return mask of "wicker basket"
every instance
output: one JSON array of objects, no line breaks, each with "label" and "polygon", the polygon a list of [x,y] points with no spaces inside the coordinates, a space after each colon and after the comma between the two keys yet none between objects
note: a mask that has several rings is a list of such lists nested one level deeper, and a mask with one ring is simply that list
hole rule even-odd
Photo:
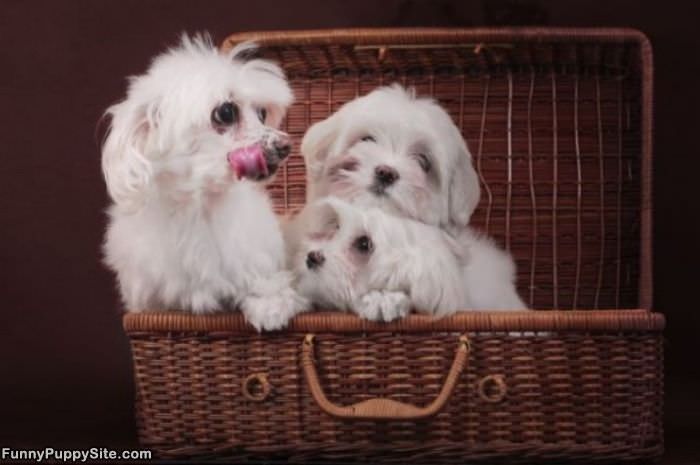
[{"label": "wicker basket", "polygon": [[[264,46],[263,53],[284,66],[297,98],[286,119],[286,129],[298,141],[310,124],[327,116],[343,103],[382,84],[399,81],[439,100],[453,117],[469,143],[482,184],[482,202],[472,221],[496,239],[516,257],[520,295],[537,311],[512,313],[465,312],[439,320],[417,315],[392,324],[370,323],[344,313],[301,314],[284,332],[257,335],[238,314],[198,317],[182,314],[127,314],[123,322],[131,340],[137,389],[137,415],[141,443],[166,458],[215,458],[240,462],[252,457],[338,461],[454,463],[480,459],[511,463],[537,459],[595,461],[643,460],[660,456],[663,450],[663,316],[652,312],[651,221],[652,56],[648,40],[636,31],[616,29],[414,29],[271,32],[233,35],[222,46],[253,38]],[[279,174],[270,191],[279,212],[295,211],[305,203],[304,162],[296,152]]]}]

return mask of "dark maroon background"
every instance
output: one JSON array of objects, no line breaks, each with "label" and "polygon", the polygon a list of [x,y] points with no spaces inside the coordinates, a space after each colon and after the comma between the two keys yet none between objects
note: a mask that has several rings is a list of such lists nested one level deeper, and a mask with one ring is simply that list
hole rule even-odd
[{"label": "dark maroon background", "polygon": [[[698,218],[698,98],[700,94],[698,7],[670,1],[524,1],[410,1],[406,0],[304,1],[252,1],[100,0],[46,1],[0,0],[0,306],[0,446],[101,446],[124,447],[135,443],[132,409],[133,394],[129,348],[122,330],[113,278],[98,262],[107,199],[102,179],[95,130],[103,109],[123,96],[126,76],[144,71],[151,56],[174,42],[181,31],[209,30],[218,42],[230,33],[247,30],[385,26],[468,26],[493,25],[630,26],[646,32],[654,45],[656,67],[655,208],[655,309],[667,313],[667,440],[670,453],[689,463],[700,458],[693,446],[700,445],[698,388],[700,323],[698,270],[700,229]],[[676,447],[685,444],[687,452]]]}]

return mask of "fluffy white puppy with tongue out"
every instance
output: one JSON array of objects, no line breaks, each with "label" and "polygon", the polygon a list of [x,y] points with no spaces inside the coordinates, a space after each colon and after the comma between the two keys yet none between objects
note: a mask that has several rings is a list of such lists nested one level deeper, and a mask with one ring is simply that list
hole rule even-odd
[{"label": "fluffy white puppy with tongue out", "polygon": [[107,110],[112,122],[102,150],[103,173],[113,204],[109,210],[109,222],[104,247],[105,261],[116,273],[123,302],[129,311],[180,310],[202,313],[238,308],[257,330],[282,328],[293,315],[306,308],[306,302],[290,286],[290,275],[285,269],[284,243],[264,186],[290,152],[289,137],[277,129],[293,96],[281,69],[269,61],[248,58],[254,47],[246,43],[225,54],[214,47],[208,37],[183,38],[180,45],[155,58],[146,74],[131,79],[126,99]]}]

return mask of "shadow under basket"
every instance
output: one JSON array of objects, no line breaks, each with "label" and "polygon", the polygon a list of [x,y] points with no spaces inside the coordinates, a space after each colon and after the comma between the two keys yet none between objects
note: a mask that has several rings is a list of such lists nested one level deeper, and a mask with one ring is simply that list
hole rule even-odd
[{"label": "shadow under basket", "polygon": [[[228,37],[222,48],[253,38],[262,46],[261,54],[282,64],[297,98],[283,125],[296,141],[315,122],[325,118],[346,102],[381,85],[399,82],[437,100],[447,109],[467,141],[482,184],[482,201],[471,221],[512,253],[517,263],[519,292],[533,312],[463,312],[439,320],[417,314],[390,324],[371,323],[343,313],[311,313],[298,316],[285,331],[258,334],[237,314],[194,316],[177,312],[126,314],[123,322],[131,342],[136,382],[138,431],[141,444],[165,459],[356,462],[463,463],[467,461],[520,462],[632,462],[657,458],[663,453],[663,315],[652,312],[651,219],[652,58],[650,44],[640,32],[623,29],[436,29],[344,30],[247,33]],[[278,213],[297,211],[305,202],[305,166],[295,151],[269,190]]]}]

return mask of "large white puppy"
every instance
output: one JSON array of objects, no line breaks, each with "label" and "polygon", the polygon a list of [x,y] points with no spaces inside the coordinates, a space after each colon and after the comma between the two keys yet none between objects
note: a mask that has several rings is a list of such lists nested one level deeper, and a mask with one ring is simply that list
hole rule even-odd
[{"label": "large white puppy", "polygon": [[[471,156],[459,131],[446,111],[431,99],[419,98],[397,85],[378,89],[345,105],[332,116],[310,127],[303,140],[301,150],[306,162],[308,182],[307,204],[330,195],[336,196],[363,207],[375,207],[395,216],[410,218],[446,231],[458,241],[461,254],[470,261],[466,279],[470,296],[470,309],[522,309],[527,308],[515,291],[515,267],[510,255],[500,250],[489,240],[482,238],[467,226],[480,197],[479,179],[472,165]],[[300,242],[304,223],[308,221],[307,211],[303,211],[287,228],[289,251],[293,255]]]},{"label": "large white puppy", "polygon": [[107,110],[112,122],[103,147],[102,166],[108,189],[114,203],[109,210],[110,219],[104,247],[106,263],[117,273],[120,291],[126,307],[132,311],[178,309],[201,313],[240,307],[248,321],[258,329],[279,329],[306,304],[290,286],[290,274],[286,270],[282,234],[263,186],[290,152],[289,137],[276,129],[294,97],[279,66],[260,59],[246,59],[254,47],[246,43],[227,53],[219,52],[208,37],[183,38],[180,45],[155,58],[146,74],[131,79],[126,99]]}]

